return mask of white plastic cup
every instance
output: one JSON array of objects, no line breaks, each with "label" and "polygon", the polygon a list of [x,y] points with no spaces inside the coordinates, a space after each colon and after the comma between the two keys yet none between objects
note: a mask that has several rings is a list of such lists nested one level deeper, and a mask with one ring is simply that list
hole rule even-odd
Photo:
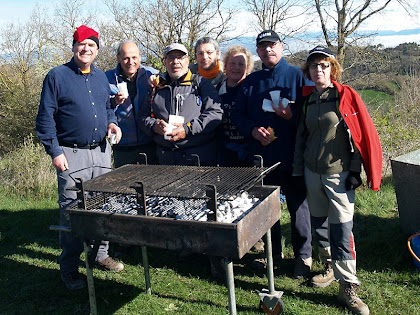
[{"label": "white plastic cup", "polygon": [[270,91],[269,93],[273,102],[276,107],[279,107],[280,95],[280,91],[278,90],[273,90],[275,91]]},{"label": "white plastic cup", "polygon": [[173,130],[177,128],[178,127],[174,125],[175,123],[179,124],[183,124],[185,119],[183,116],[173,115],[169,115],[169,119],[168,123],[166,127],[166,131],[164,137],[165,140],[170,140],[171,138],[171,136],[166,135],[172,133]]},{"label": "white plastic cup", "polygon": [[118,83],[117,86],[119,90],[119,92],[121,92],[125,98],[128,98],[128,91],[127,82],[121,82],[123,83]]}]

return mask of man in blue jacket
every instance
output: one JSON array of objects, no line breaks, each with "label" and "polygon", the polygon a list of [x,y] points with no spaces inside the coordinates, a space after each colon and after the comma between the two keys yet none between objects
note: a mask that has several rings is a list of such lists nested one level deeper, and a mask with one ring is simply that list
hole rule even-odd
[{"label": "man in blue jacket", "polygon": [[[121,137],[121,129],[116,125],[117,121],[113,111],[110,106],[109,96],[110,92],[108,82],[104,73],[92,64],[97,55],[99,47],[99,36],[96,31],[82,24],[75,32],[73,36],[73,57],[68,63],[53,68],[44,79],[39,108],[36,120],[36,131],[47,153],[51,156],[53,164],[57,171],[60,214],[60,225],[70,226],[69,214],[67,210],[77,199],[76,192],[66,189],[75,185],[74,178],[80,178],[84,181],[91,179],[109,171],[111,167],[111,149],[106,137],[115,134],[117,144]],[[78,270],[83,246],[82,240],[67,232],[60,232],[59,237],[62,250],[59,260],[61,275],[61,279],[69,290],[83,289],[87,285]],[[117,272],[123,270],[123,264],[115,261],[108,255],[108,241],[102,241],[96,257],[96,262],[104,268]]]},{"label": "man in blue jacket", "polygon": [[[139,114],[141,105],[143,104],[151,89],[148,80],[151,74],[157,74],[158,71],[150,67],[145,67],[141,65],[141,54],[137,44],[132,41],[125,41],[120,43],[117,49],[117,59],[118,63],[116,68],[105,72],[111,88],[111,105],[114,110],[117,117],[118,124],[122,131],[123,136],[120,142],[112,147],[114,155],[114,167],[119,167],[126,164],[143,164],[146,162],[142,153],[147,155],[147,164],[156,164],[156,147],[151,138],[142,131],[140,127]],[[119,90],[118,85],[121,89],[121,84],[126,85],[128,94]]]},{"label": "man in blue jacket", "polygon": [[[306,199],[305,185],[292,181],[292,168],[296,128],[296,110],[295,103],[299,103],[302,86],[311,85],[304,77],[300,69],[290,65],[282,58],[283,50],[283,44],[277,33],[272,30],[265,30],[256,37],[257,52],[263,64],[262,70],[251,73],[243,82],[236,98],[236,104],[232,110],[231,117],[238,130],[249,140],[249,149],[251,156],[256,155],[262,156],[264,166],[269,167],[280,161],[279,166],[264,179],[264,184],[279,185],[286,197],[287,205],[291,216],[292,236],[292,242],[295,258],[294,277],[309,276],[312,260],[310,215]],[[280,221],[272,227],[273,255],[281,256],[281,234]]]}]

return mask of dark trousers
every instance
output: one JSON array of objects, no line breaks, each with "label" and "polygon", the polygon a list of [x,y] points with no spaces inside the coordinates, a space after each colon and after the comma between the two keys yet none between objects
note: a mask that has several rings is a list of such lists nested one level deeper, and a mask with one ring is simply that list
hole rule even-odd
[{"label": "dark trousers", "polygon": [[[309,207],[306,198],[305,184],[294,181],[291,172],[274,170],[264,178],[264,185],[279,185],[286,198],[287,205],[291,218],[291,241],[295,258],[307,258],[312,256],[312,247],[311,243],[312,239]],[[273,251],[273,255],[280,254],[282,250],[281,245],[281,229],[280,220],[271,228],[271,232]]]}]

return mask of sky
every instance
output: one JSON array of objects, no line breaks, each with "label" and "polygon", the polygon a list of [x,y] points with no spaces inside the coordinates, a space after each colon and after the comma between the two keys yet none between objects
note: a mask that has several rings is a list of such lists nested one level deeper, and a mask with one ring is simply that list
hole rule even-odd
[{"label": "sky", "polygon": [[[362,24],[358,31],[364,31],[368,33],[378,33],[374,37],[374,41],[370,44],[381,44],[386,47],[394,47],[401,43],[412,42],[416,42],[420,45],[420,15],[411,17],[395,2],[388,7],[387,14],[380,13],[368,19],[366,23]],[[0,0],[0,27],[11,22],[24,22],[28,20],[30,14],[37,2],[43,7],[55,3],[59,3],[59,1],[53,0]],[[249,29],[249,24],[250,18],[249,13],[242,12],[236,19],[234,23],[238,32]],[[248,31],[247,36],[256,37],[256,31]],[[314,28],[308,31],[317,32],[321,31],[319,26],[314,26]],[[411,0],[418,3],[417,8],[419,7],[420,0]],[[130,2],[130,0],[120,0],[123,2]],[[95,0],[100,4],[100,0]],[[95,1],[89,1],[91,3]]]}]

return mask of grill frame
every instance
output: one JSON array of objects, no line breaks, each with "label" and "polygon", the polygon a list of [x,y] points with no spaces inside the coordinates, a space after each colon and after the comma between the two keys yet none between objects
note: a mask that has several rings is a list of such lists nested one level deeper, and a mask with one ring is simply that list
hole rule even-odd
[{"label": "grill frame", "polygon": [[280,188],[276,186],[255,186],[247,191],[261,199],[245,216],[233,223],[209,222],[203,222],[154,217],[142,215],[132,215],[91,211],[79,208],[69,209],[72,233],[85,240],[94,240],[105,239],[112,242],[153,247],[172,250],[184,250],[211,255],[227,257],[234,259],[241,259],[262,236],[279,220],[281,215]]}]

